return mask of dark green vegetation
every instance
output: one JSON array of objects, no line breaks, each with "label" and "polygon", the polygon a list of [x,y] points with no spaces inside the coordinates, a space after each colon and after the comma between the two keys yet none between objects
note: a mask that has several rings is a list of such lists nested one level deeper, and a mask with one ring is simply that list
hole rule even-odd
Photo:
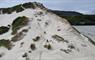
[{"label": "dark green vegetation", "polygon": [[65,18],[73,25],[95,25],[95,15],[80,15],[78,16],[64,16],[64,18]]},{"label": "dark green vegetation", "polygon": [[0,47],[4,47],[8,49],[9,50],[10,50],[12,46],[11,41],[3,39],[1,39],[0,42]]},{"label": "dark green vegetation", "polygon": [[24,32],[21,32],[16,34],[12,37],[11,41],[14,42],[20,41],[22,38],[23,34],[22,33]]},{"label": "dark green vegetation", "polygon": [[43,46],[49,50],[52,49],[51,45],[49,43],[48,45],[45,45]]},{"label": "dark green vegetation", "polygon": [[29,51],[27,52],[31,53],[31,51]]},{"label": "dark green vegetation", "polygon": [[26,3],[22,5],[24,8],[33,8],[34,10],[35,7],[33,3],[29,2],[30,3]]},{"label": "dark green vegetation", "polygon": [[36,48],[35,44],[31,44],[30,46],[31,50],[35,50]]},{"label": "dark green vegetation", "polygon": [[0,29],[0,35],[5,33],[9,31],[9,28],[4,26],[1,26]]},{"label": "dark green vegetation", "polygon": [[75,15],[73,16],[79,15],[83,15],[83,14],[73,11],[65,11],[53,10],[48,10],[54,13],[59,15],[60,16],[65,16],[63,15],[68,16],[70,16]]},{"label": "dark green vegetation", "polygon": [[17,13],[22,11],[25,10],[21,7],[21,3],[20,5],[17,5],[13,7],[9,8],[1,8],[0,10],[2,10],[2,13],[5,14],[11,14],[13,12],[17,12]]},{"label": "dark green vegetation", "polygon": [[13,21],[12,26],[12,32],[13,30],[12,34],[15,34],[17,31],[18,30],[28,24],[28,18],[24,16],[20,17],[18,17]]},{"label": "dark green vegetation", "polygon": [[[17,12],[15,13],[21,12],[25,9],[21,6],[24,6],[26,8],[32,8],[33,7],[34,9],[33,4],[34,3],[26,3],[24,4],[20,4],[13,7],[5,8],[0,8],[1,11],[2,9],[2,13],[5,14],[11,14],[13,12]],[[27,4],[27,5],[26,6],[26,4]]]},{"label": "dark green vegetation", "polygon": [[30,8],[35,9],[37,7],[35,6],[42,8],[42,9],[45,8],[42,4],[35,2],[27,2],[29,3],[20,4],[12,7],[4,8],[0,8],[0,12],[1,10],[3,14],[11,14],[12,12],[16,12],[17,13],[21,12],[25,9]]},{"label": "dark green vegetation", "polygon": [[11,14],[14,10],[11,8],[1,8],[3,14]]},{"label": "dark green vegetation", "polygon": [[33,41],[37,41],[40,40],[40,36],[37,36],[37,37],[33,39]]},{"label": "dark green vegetation", "polygon": [[[32,3],[26,3],[24,4],[20,4],[13,7],[5,8],[0,8],[0,12],[2,9],[2,13],[5,14],[11,14],[13,12],[17,12],[15,13],[22,12],[24,10],[22,6],[22,5],[26,7],[24,8],[28,7],[27,8],[33,7]],[[27,4],[27,5],[26,6],[26,4]]]},{"label": "dark green vegetation", "polygon": [[21,3],[20,5],[17,5],[13,7],[13,10],[17,12],[17,13],[22,11],[25,10],[21,7]]},{"label": "dark green vegetation", "polygon": [[11,41],[14,42],[21,41],[19,40],[23,39],[26,34],[24,34],[28,32],[28,30],[27,29],[23,29],[21,32],[17,33],[12,37]]},{"label": "dark green vegetation", "polygon": [[72,25],[95,25],[95,15],[85,15],[77,12],[71,11],[61,11],[53,10],[49,10],[52,12],[58,15],[63,18],[67,19]]}]

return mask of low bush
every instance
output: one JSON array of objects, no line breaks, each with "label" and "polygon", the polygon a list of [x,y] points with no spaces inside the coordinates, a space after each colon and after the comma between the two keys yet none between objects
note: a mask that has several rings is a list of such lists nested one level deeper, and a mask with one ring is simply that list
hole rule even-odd
[{"label": "low bush", "polygon": [[20,17],[19,17],[14,20],[12,24],[12,32],[13,30],[12,34],[15,34],[17,31],[18,30],[22,27],[23,27],[28,24],[28,18],[24,16]]},{"label": "low bush", "polygon": [[11,41],[3,39],[1,39],[0,42],[0,47],[4,47],[8,49],[9,50],[10,50],[12,46]]},{"label": "low bush", "polygon": [[35,7],[33,3],[29,2],[22,5],[24,8],[33,8],[34,10]]},{"label": "low bush", "polygon": [[31,44],[31,47],[30,45],[31,50],[35,50],[36,48],[35,44]]},{"label": "low bush", "polygon": [[0,29],[0,35],[5,33],[9,31],[9,28],[4,26],[1,26]]},{"label": "low bush", "polygon": [[16,42],[19,41],[24,38],[24,35],[22,31],[18,33],[13,36],[11,40],[12,42]]},{"label": "low bush", "polygon": [[17,5],[13,7],[5,8],[1,8],[3,14],[10,14],[15,11],[18,13],[18,12],[22,12],[24,10],[21,6],[21,4],[19,5]]},{"label": "low bush", "polygon": [[17,6],[12,7],[15,12],[16,10],[17,14],[18,12],[22,12],[24,10],[21,6],[21,4],[19,5],[15,5]]},{"label": "low bush", "polygon": [[40,40],[40,36],[37,36],[37,37],[33,39],[33,41],[37,41]]},{"label": "low bush", "polygon": [[45,45],[43,46],[49,50],[52,49],[51,45],[49,43],[48,45]]},{"label": "low bush", "polygon": [[10,14],[14,11],[13,8],[2,8],[2,13],[5,14]]}]

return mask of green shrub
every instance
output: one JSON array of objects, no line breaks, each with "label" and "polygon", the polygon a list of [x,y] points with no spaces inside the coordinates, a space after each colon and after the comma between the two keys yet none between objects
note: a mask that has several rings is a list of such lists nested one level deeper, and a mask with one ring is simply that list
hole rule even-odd
[{"label": "green shrub", "polygon": [[33,39],[33,41],[37,41],[41,39],[40,38],[38,35],[37,37]]},{"label": "green shrub", "polygon": [[29,2],[30,3],[26,3],[22,5],[24,8],[33,8],[34,10],[35,7],[33,3]]},{"label": "green shrub", "polygon": [[[16,42],[22,40],[24,37],[26,32],[28,32],[28,30],[27,29],[23,29],[21,32],[17,33],[13,36],[11,40],[12,42]],[[23,32],[24,32],[24,33],[23,34]]]},{"label": "green shrub", "polygon": [[11,8],[3,8],[2,10],[3,14],[7,14],[5,13],[10,14],[14,11],[12,8]]},{"label": "green shrub", "polygon": [[3,14],[7,13],[7,9],[6,8],[2,8],[2,12]]},{"label": "green shrub", "polygon": [[27,52],[31,53],[31,51],[29,51]]},{"label": "green shrub", "polygon": [[28,31],[28,29],[24,29],[21,31],[27,33]]},{"label": "green shrub", "polygon": [[21,6],[21,4],[19,5],[17,5],[13,7],[5,8],[1,8],[3,14],[10,14],[15,11],[18,13],[18,12],[22,12],[24,10]]},{"label": "green shrub", "polygon": [[49,43],[48,45],[45,45],[43,46],[49,50],[52,49],[51,45]]},{"label": "green shrub", "polygon": [[35,50],[36,48],[35,44],[31,44],[31,47],[30,45],[31,50]]},{"label": "green shrub", "polygon": [[20,41],[22,38],[23,32],[19,32],[21,33],[18,33],[13,36],[11,41],[14,42]]},{"label": "green shrub", "polygon": [[16,10],[17,14],[18,12],[22,12],[24,10],[21,6],[21,4],[19,5],[15,5],[17,6],[12,7],[15,12]]},{"label": "green shrub", "polygon": [[0,47],[4,47],[8,49],[11,49],[12,46],[11,41],[3,39],[1,39],[0,42]]},{"label": "green shrub", "polygon": [[5,33],[9,31],[9,28],[4,26],[1,26],[0,29],[0,35]]},{"label": "green shrub", "polygon": [[23,27],[28,24],[28,18],[24,16],[20,17],[19,17],[14,20],[12,24],[12,32],[13,30],[12,34],[15,34],[17,31],[18,30],[22,27]]}]

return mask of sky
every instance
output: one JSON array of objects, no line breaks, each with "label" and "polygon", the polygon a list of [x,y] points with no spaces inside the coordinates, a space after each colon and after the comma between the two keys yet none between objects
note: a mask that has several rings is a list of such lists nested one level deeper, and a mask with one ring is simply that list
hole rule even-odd
[{"label": "sky", "polygon": [[95,14],[95,0],[0,0],[0,8],[5,7],[3,8],[10,7],[15,6],[15,5],[27,2],[34,2],[34,1],[43,3],[44,5],[45,6],[50,9],[56,10],[69,11],[76,11],[87,14]]}]

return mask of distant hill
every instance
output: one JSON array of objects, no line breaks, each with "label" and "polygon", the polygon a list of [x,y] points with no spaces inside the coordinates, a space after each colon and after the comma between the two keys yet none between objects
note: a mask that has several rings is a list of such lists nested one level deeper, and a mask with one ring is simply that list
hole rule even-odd
[{"label": "distant hill", "polygon": [[78,12],[72,11],[61,11],[55,10],[51,10],[52,12],[57,14],[61,16],[65,15],[66,16],[78,15],[83,15],[83,14]]},{"label": "distant hill", "polygon": [[63,11],[53,10],[49,10],[52,12],[58,15],[63,18],[65,18],[73,25],[95,25],[95,15],[88,15],[77,12],[73,11]]}]

